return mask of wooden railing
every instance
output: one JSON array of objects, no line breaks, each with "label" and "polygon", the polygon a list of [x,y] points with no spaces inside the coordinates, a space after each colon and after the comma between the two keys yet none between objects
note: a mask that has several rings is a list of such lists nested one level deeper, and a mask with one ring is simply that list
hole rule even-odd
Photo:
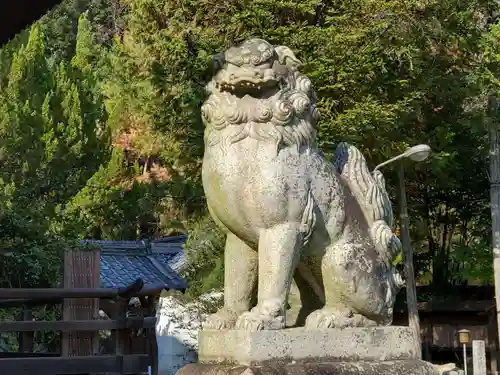
[{"label": "wooden railing", "polygon": [[[0,357],[0,369],[4,374],[26,375],[97,374],[115,373],[122,374],[136,374],[147,373],[149,366],[153,375],[157,373],[157,348],[155,332],[156,319],[154,313],[156,302],[164,286],[152,287],[145,287],[142,279],[138,280],[126,288],[116,289],[98,288],[94,289],[80,288],[69,289],[65,288],[37,289],[0,289],[0,309],[7,308],[61,303],[68,299],[96,298],[107,305],[111,320],[94,319],[50,321],[35,321],[31,320],[0,322],[0,332],[58,331],[63,333],[63,346],[66,345],[66,350],[62,350],[63,355],[39,355],[35,353],[10,353]],[[115,348],[114,355],[100,355],[92,349],[96,346],[90,342],[88,332],[95,332],[98,341],[97,331],[110,331]],[[130,338],[138,329],[146,332],[149,348],[144,354],[133,354],[127,349]],[[130,299],[137,296],[141,304],[142,316],[127,317],[127,311]],[[84,333],[82,341],[77,333]],[[80,355],[83,350],[86,354]]]}]

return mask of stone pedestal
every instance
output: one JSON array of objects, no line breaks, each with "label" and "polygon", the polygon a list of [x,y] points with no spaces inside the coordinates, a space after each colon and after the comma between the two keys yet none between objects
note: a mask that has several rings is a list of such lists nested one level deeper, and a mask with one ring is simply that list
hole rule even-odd
[{"label": "stone pedestal", "polygon": [[313,375],[317,374],[334,375],[439,375],[437,368],[429,363],[417,359],[417,350],[409,327],[375,327],[368,328],[330,329],[314,331],[307,331],[301,328],[293,328],[275,331],[248,332],[235,330],[225,331],[201,331],[199,343],[199,363],[185,366],[176,375],[254,375]]}]

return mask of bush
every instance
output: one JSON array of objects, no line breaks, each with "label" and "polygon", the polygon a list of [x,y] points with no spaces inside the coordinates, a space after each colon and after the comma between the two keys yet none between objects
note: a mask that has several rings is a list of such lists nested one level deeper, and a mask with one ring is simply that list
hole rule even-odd
[{"label": "bush", "polygon": [[183,272],[183,276],[187,279],[188,283],[187,297],[196,298],[202,294],[214,290],[220,290],[223,288],[224,274],[224,260],[223,255],[225,236],[210,217],[208,215],[193,223],[190,227],[190,234],[185,249],[187,264]]}]

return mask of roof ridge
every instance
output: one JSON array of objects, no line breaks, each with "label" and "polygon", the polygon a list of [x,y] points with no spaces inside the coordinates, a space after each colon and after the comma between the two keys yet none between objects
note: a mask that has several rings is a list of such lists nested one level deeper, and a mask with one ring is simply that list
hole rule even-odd
[{"label": "roof ridge", "polygon": [[169,270],[170,271],[177,275],[177,274],[169,265],[165,264],[162,263],[157,260],[154,255],[148,255],[147,257],[156,269],[165,276],[171,279],[171,275],[169,274]]},{"label": "roof ridge", "polygon": [[112,240],[82,240],[79,244],[91,244],[100,246],[101,253],[105,254],[114,253],[118,254],[143,253],[145,254],[149,252],[149,248],[148,244],[144,241],[138,241],[120,240],[116,241]]}]

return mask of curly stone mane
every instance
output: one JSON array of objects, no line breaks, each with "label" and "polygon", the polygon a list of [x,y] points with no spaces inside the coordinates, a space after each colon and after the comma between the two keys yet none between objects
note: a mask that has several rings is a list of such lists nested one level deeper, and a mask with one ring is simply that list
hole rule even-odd
[{"label": "curly stone mane", "polygon": [[289,48],[270,44],[264,40],[254,38],[215,56],[213,78],[206,87],[208,97],[202,108],[205,136],[202,176],[207,205],[214,220],[228,236],[225,247],[226,274],[224,306],[204,323],[204,329],[253,331],[285,329],[287,300],[293,278],[300,292],[302,306],[297,323],[307,330],[385,325],[392,321],[394,300],[403,282],[393,264],[402,244],[392,231],[392,207],[381,171],[371,171],[363,155],[355,146],[344,143],[338,145],[333,163],[325,158],[317,146],[315,126],[318,116],[315,94],[310,80],[299,72],[300,62]]},{"label": "curly stone mane", "polygon": [[254,39],[244,44],[230,49],[223,54],[215,57],[215,63],[219,65],[218,71],[206,88],[209,96],[202,107],[202,114],[205,127],[205,141],[207,146],[212,146],[220,143],[233,144],[249,137],[260,141],[273,143],[277,151],[283,147],[315,147],[316,143],[315,123],[319,116],[316,106],[316,100],[311,81],[297,70],[300,63],[289,48],[282,46],[274,47],[261,39]]}]

